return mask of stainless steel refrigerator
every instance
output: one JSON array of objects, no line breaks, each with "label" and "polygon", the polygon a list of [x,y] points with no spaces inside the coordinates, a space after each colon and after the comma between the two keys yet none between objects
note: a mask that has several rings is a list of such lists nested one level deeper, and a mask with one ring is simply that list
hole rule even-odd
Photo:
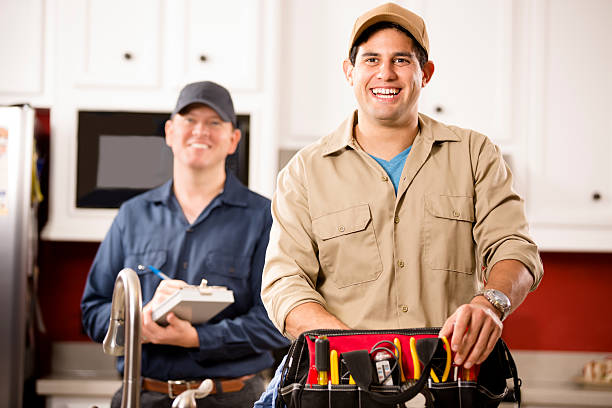
[{"label": "stainless steel refrigerator", "polygon": [[0,107],[0,326],[2,330],[0,337],[0,407],[22,407],[25,361],[27,306],[28,302],[27,279],[32,276],[37,238],[36,216],[32,198],[34,128],[34,110],[28,106]]}]

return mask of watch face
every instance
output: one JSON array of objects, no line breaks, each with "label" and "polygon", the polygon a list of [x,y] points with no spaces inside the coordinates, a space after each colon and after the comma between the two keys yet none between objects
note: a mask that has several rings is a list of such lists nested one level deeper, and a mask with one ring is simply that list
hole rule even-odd
[{"label": "watch face", "polygon": [[485,291],[486,296],[491,303],[499,310],[503,312],[507,312],[510,308],[510,302],[507,296],[501,292],[493,289],[489,289]]}]

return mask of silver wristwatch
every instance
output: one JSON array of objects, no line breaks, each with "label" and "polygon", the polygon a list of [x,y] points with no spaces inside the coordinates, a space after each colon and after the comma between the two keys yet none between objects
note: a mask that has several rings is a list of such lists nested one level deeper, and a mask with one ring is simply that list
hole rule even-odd
[{"label": "silver wristwatch", "polygon": [[500,320],[503,321],[507,316],[511,308],[511,303],[509,298],[502,292],[498,290],[494,289],[485,289],[477,292],[474,297],[482,295],[502,314]]}]

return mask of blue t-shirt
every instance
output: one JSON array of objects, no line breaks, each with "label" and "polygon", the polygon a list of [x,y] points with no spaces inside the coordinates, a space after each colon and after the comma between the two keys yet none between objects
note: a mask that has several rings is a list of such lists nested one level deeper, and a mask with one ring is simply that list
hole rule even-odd
[{"label": "blue t-shirt", "polygon": [[410,151],[412,146],[411,146],[406,149],[388,161],[376,157],[372,155],[369,155],[373,158],[381,165],[386,172],[390,178],[394,187],[396,194],[398,190],[398,186],[406,159]]},{"label": "blue t-shirt", "polygon": [[[193,223],[188,223],[172,190],[172,180],[157,188],[128,200],[121,207],[106,237],[100,246],[90,271],[81,303],[83,326],[94,341],[101,342],[107,330],[115,280],[121,269],[128,267],[136,271],[140,279],[143,306],[151,300],[160,281],[159,277],[147,269],[139,270],[138,265],[151,265],[161,270],[172,279],[179,279],[198,286],[204,277],[210,285],[226,286],[233,291],[235,302],[205,324],[194,325],[198,333],[200,348],[185,348],[166,345],[142,344],[142,376],[163,380],[237,377],[258,372],[272,365],[273,359],[269,350],[286,346],[288,342],[278,331],[269,319],[260,297],[261,278],[272,219],[269,200],[249,190],[228,172],[223,192],[213,199]],[[123,371],[123,358],[118,359],[118,370]]]}]

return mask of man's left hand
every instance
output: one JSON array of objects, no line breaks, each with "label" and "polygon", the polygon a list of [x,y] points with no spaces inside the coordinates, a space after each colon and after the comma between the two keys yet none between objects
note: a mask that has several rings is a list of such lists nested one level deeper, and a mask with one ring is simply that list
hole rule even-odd
[{"label": "man's left hand", "polygon": [[178,318],[174,313],[170,312],[166,317],[168,324],[167,326],[159,326],[152,318],[152,307],[150,302],[143,309],[143,331],[142,329],[143,342],[148,342],[156,344],[164,344],[190,348],[195,347],[199,347],[199,338],[196,330],[189,321]]},{"label": "man's left hand", "polygon": [[445,336],[449,339],[452,350],[456,353],[454,363],[469,369],[475,364],[481,364],[486,359],[493,349],[497,341],[501,336],[503,325],[500,319],[499,314],[489,302],[481,296],[477,296],[469,303],[461,306],[448,318],[440,332],[440,336]]}]

